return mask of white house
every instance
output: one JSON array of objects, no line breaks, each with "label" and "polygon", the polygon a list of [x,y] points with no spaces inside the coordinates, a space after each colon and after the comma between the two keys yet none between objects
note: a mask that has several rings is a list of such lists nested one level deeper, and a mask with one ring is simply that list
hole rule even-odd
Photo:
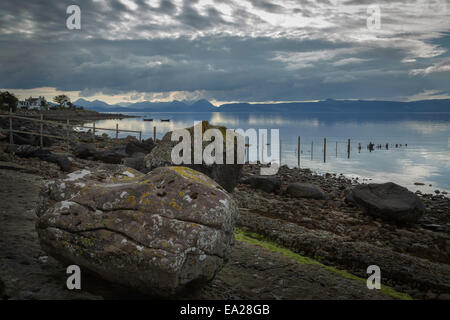
[{"label": "white house", "polygon": [[47,103],[44,97],[39,96],[38,98],[33,98],[31,97],[27,99],[24,100],[26,101],[19,101],[17,107],[22,109],[39,110],[41,109],[41,105],[46,105]]}]

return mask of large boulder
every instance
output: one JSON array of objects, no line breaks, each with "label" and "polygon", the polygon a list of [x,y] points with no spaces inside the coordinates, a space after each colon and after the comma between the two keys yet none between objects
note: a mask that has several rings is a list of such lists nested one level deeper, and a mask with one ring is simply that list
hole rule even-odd
[{"label": "large boulder", "polygon": [[323,190],[319,187],[313,184],[305,183],[291,183],[287,188],[286,192],[293,197],[298,198],[305,198],[321,200],[321,199],[325,199],[325,194]]},{"label": "large boulder", "polygon": [[394,221],[402,223],[407,223],[414,222],[421,218],[425,211],[425,207],[419,197],[405,188],[391,182],[383,184],[365,184],[359,185],[352,189],[349,198],[362,208],[366,214],[386,220],[390,221]]},{"label": "large boulder", "polygon": [[[223,188],[229,192],[232,192],[235,187],[239,182],[243,166],[243,164],[237,164],[237,144],[234,145],[235,164],[215,164],[208,165],[203,162],[202,164],[194,164],[194,151],[192,154],[191,164],[182,164],[185,166],[205,174],[220,184]],[[168,132],[152,151],[152,152],[145,157],[145,164],[147,168],[151,170],[155,168],[174,165],[171,158],[172,149],[179,143],[172,141],[171,142],[172,132]],[[202,133],[209,129],[218,129],[222,132],[224,140],[223,155],[224,163],[226,160],[226,128],[210,125],[206,120],[201,123],[202,127]],[[194,127],[187,128],[191,135],[191,146],[194,147]],[[202,150],[210,143],[203,141]]]},{"label": "large boulder", "polygon": [[96,169],[76,171],[59,180],[48,183],[42,194],[43,201],[38,211],[37,230],[42,248],[50,255],[65,262],[78,265],[83,269],[90,271],[107,280],[136,289],[147,294],[162,296],[171,296],[193,286],[198,286],[210,281],[223,266],[230,256],[234,242],[234,226],[238,210],[230,195],[214,181],[201,173],[185,167],[166,167],[156,169],[146,175],[125,166],[102,165]]},{"label": "large boulder", "polygon": [[272,193],[279,191],[281,187],[281,180],[280,178],[261,176],[253,175],[255,176],[251,176],[242,182],[245,184],[249,184],[253,189],[259,189],[265,191],[263,192]]}]

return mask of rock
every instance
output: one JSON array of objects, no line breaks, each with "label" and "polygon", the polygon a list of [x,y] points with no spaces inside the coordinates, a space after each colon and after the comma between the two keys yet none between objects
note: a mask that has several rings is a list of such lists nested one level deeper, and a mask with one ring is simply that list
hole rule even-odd
[{"label": "rock", "polygon": [[15,153],[17,156],[22,157],[29,158],[33,157],[38,158],[41,160],[57,164],[63,171],[68,172],[72,170],[72,162],[67,156],[63,155],[57,155],[52,153],[48,150],[38,147],[29,145],[13,145],[7,147],[7,152],[11,153]]},{"label": "rock", "polygon": [[99,161],[110,164],[120,164],[124,158],[130,157],[126,151],[125,147],[120,146],[109,149],[101,150],[97,150],[95,144],[82,144],[74,148],[74,155],[82,159],[90,159]]},{"label": "rock", "polygon": [[272,193],[278,191],[281,187],[281,179],[279,178],[260,176],[250,176],[249,178],[243,181],[243,183],[248,184],[254,189],[259,189],[265,191],[263,192]]},{"label": "rock", "polygon": [[117,148],[108,149],[100,151],[97,151],[94,155],[94,160],[95,160],[110,164],[121,164],[123,159],[128,157],[130,156],[126,153],[125,148],[121,147],[115,147]]},{"label": "rock", "polygon": [[132,168],[136,170],[141,171],[145,168],[145,164],[144,157],[145,159],[145,154],[141,153],[135,153],[134,152],[133,157],[124,158],[122,161],[122,164],[128,167]]},{"label": "rock", "polygon": [[8,145],[7,149],[6,147],[6,152],[11,153],[13,153],[21,157],[32,157],[34,153],[38,151],[39,149],[40,148],[35,146],[29,145],[19,145],[13,144],[15,145]]},{"label": "rock", "polygon": [[356,186],[352,191],[352,197],[357,204],[364,209],[366,214],[386,220],[390,221],[405,222],[414,222],[421,218],[425,211],[425,207],[419,197],[405,188],[391,182],[390,183],[380,184],[367,184]]},{"label": "rock", "polygon": [[307,198],[316,199],[320,200],[325,198],[325,194],[321,188],[315,185],[306,183],[291,183],[287,188],[286,192],[292,196],[298,198]]},{"label": "rock", "polygon": [[76,146],[73,150],[73,154],[77,157],[83,159],[87,159],[90,157],[94,157],[94,156],[97,152],[95,144],[91,144],[81,144]]},{"label": "rock", "polygon": [[[239,181],[243,166],[242,164],[216,164],[208,165],[204,164],[183,164],[185,166],[205,174],[221,185],[226,191],[231,192],[238,183]],[[151,169],[166,166],[173,166],[171,158],[171,154],[173,147],[179,143],[171,141],[172,132],[168,132],[163,138],[152,151],[152,152],[145,157],[145,163],[147,168]],[[202,129],[204,133],[208,129],[215,128],[225,132],[226,128],[211,125],[206,121],[202,121]],[[191,146],[194,147],[194,128],[191,127],[187,129],[191,134]],[[226,139],[224,133],[224,152],[223,156],[224,162],[226,161],[225,144]],[[210,142],[203,142],[203,150]],[[237,163],[236,158],[237,151],[236,153],[237,146],[235,144],[235,163]],[[191,163],[194,163],[194,152],[192,152],[192,158]]]},{"label": "rock", "polygon": [[[19,145],[34,145],[35,143],[35,139],[32,135],[18,134],[13,133],[13,140],[14,144]],[[9,138],[9,133],[8,136]]]},{"label": "rock", "polygon": [[1,278],[0,279],[0,299],[2,299],[4,297],[5,293],[5,285]]},{"label": "rock", "polygon": [[67,263],[75,264],[100,276],[105,279],[149,294],[168,297],[195,286],[200,286],[211,280],[229,258],[234,244],[234,226],[238,210],[230,195],[214,181],[203,174],[185,167],[170,167],[158,168],[146,175],[124,166],[101,165],[97,169],[76,171],[59,180],[49,183],[42,193],[43,202],[38,211],[38,222],[36,226],[42,248],[50,255]]},{"label": "rock", "polygon": [[156,145],[153,143],[153,139],[148,139],[141,142],[137,141],[131,141],[127,143],[125,150],[127,154],[132,155],[136,154],[137,153],[142,153],[147,154],[151,152]]},{"label": "rock", "polygon": [[415,181],[414,185],[419,186],[424,186],[425,184],[424,183],[416,182]]},{"label": "rock", "polygon": [[10,157],[7,153],[4,152],[3,148],[0,148],[0,161],[10,161],[11,158]]}]

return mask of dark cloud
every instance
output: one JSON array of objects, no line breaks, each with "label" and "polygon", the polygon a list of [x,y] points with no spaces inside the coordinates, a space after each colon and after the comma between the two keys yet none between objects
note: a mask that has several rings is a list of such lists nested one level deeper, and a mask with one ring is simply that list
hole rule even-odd
[{"label": "dark cloud", "polygon": [[[410,96],[426,90],[448,92],[448,60],[449,37],[445,33],[450,27],[437,18],[423,17],[427,29],[414,26],[415,12],[408,13],[402,30],[391,27],[401,18],[389,15],[383,18],[387,26],[380,33],[371,33],[365,29],[365,7],[353,8],[354,1],[259,1],[237,2],[172,0],[150,1],[134,1],[131,7],[124,1],[75,1],[82,10],[82,30],[69,31],[65,28],[66,10],[74,1],[5,1],[0,2],[0,88],[24,89],[48,86],[64,91],[80,91],[82,96],[93,96],[99,93],[114,95],[138,92],[130,95],[131,99],[154,96],[157,92],[163,96],[172,91],[200,92],[205,98],[227,101],[239,100],[249,101],[321,99],[329,97],[340,98],[392,98]],[[293,14],[299,14],[299,21],[291,20]],[[342,10],[344,5],[351,9]]]}]

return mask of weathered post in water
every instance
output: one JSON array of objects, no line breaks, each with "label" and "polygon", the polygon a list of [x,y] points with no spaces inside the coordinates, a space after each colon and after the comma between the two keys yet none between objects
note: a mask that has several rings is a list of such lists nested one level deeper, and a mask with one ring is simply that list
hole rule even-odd
[{"label": "weathered post in water", "polygon": [[153,140],[155,144],[156,142],[156,126],[154,126],[153,129]]},{"label": "weathered post in water", "polygon": [[115,143],[118,144],[118,138],[119,130],[119,126],[117,122],[116,124],[116,132]]},{"label": "weathered post in water", "polygon": [[311,160],[313,160],[313,140],[311,143]]},{"label": "weathered post in water", "polygon": [[350,159],[350,145],[351,143],[349,138],[348,141],[348,148],[347,153],[348,151],[348,159]]},{"label": "weathered post in water", "polygon": [[336,141],[336,159],[338,156],[338,141]]},{"label": "weathered post in water", "polygon": [[298,155],[297,153],[298,157],[298,168],[300,168],[300,162],[301,146],[301,138],[302,137],[298,136],[298,150],[297,148],[298,152],[297,150]]},{"label": "weathered post in water", "polygon": [[326,163],[326,149],[327,145],[326,142],[326,138],[324,138],[324,163]]}]

